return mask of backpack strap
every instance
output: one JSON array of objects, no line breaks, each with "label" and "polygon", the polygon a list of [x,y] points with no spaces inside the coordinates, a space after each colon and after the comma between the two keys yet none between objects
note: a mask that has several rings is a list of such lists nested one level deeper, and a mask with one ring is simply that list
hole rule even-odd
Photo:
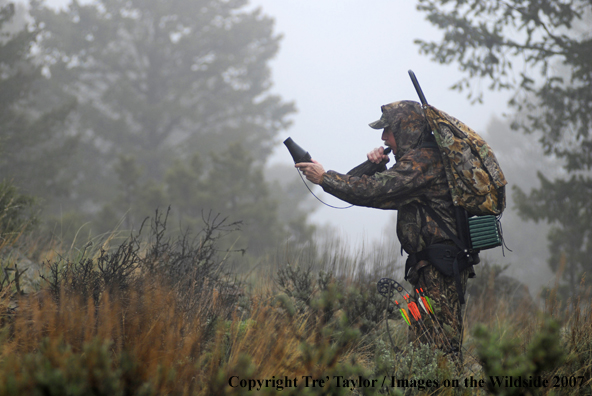
[{"label": "backpack strap", "polygon": [[[442,217],[438,215],[434,209],[428,206],[423,207],[430,216],[444,232],[457,246],[460,249],[452,264],[452,273],[455,283],[460,303],[464,305],[465,301],[460,276],[460,261],[464,261],[463,269],[468,268],[472,263],[472,258],[467,243],[464,242],[451,231],[450,227],[443,221]],[[457,223],[461,223],[461,219],[457,210]]]},{"label": "backpack strap", "polygon": [[421,144],[420,148],[427,148],[438,149],[439,151],[439,145],[438,147],[437,143],[431,134],[432,138],[425,141]]},{"label": "backpack strap", "polygon": [[[459,250],[452,263],[452,271],[448,268],[449,264],[444,262],[432,263],[440,272],[446,272],[447,277],[451,275],[454,278],[460,304],[464,304],[465,302],[460,275],[461,265],[463,270],[473,264],[479,262],[478,258],[474,260],[469,249],[468,237],[464,231],[467,220],[466,210],[455,206],[455,213],[458,237],[436,212],[434,209],[427,205],[422,207],[429,215],[450,240],[452,240]],[[405,279],[407,279],[408,270],[422,260],[438,261],[433,254],[429,254],[430,251],[438,250],[442,248],[446,249],[446,245],[437,244],[437,246],[429,247],[420,252],[410,254],[406,263],[405,274]],[[430,135],[420,146],[420,148],[440,149],[433,135]]]},{"label": "backpack strap", "polygon": [[[463,242],[460,238],[455,235],[447,224],[443,220],[440,215],[438,215],[434,209],[428,206],[422,206],[430,216],[436,223],[444,232],[448,238],[454,242],[462,251],[468,254],[467,244]],[[458,221],[458,215],[457,218]]]}]

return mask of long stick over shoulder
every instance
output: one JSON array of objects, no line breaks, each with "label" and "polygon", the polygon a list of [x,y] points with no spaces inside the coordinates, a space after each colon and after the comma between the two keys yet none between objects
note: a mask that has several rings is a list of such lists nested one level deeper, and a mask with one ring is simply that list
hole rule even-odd
[{"label": "long stick over shoulder", "polygon": [[427,105],[428,104],[426,99],[421,88],[417,79],[414,72],[412,70],[408,70],[411,79],[417,93],[423,106]]}]

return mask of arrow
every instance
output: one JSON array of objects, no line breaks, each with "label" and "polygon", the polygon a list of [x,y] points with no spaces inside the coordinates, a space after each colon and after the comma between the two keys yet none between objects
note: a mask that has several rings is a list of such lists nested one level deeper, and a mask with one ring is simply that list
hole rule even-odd
[{"label": "arrow", "polygon": [[434,313],[434,311],[430,300],[428,296],[424,294],[423,288],[420,288],[421,292],[421,294],[425,299],[426,300],[431,312]]},{"label": "arrow", "polygon": [[408,293],[405,297],[405,301],[406,301],[410,311],[417,322],[418,321],[421,319],[421,315],[419,310],[415,302],[410,301],[410,297]]},{"label": "arrow", "polygon": [[[427,334],[433,344],[437,345],[431,337],[426,325],[421,318],[421,314],[416,303],[412,301],[408,291],[398,282],[389,278],[382,278],[377,284],[377,289],[380,294],[386,297],[390,300],[394,295],[395,290],[403,297],[408,306],[409,311],[423,332]],[[425,311],[434,316],[433,320],[434,324],[433,327],[441,343],[452,351],[453,350],[452,346],[445,333],[434,312],[433,307],[427,295],[426,296],[422,289],[423,296],[419,292],[417,300]],[[411,326],[409,316],[404,317],[407,323]],[[404,315],[407,315],[406,310]]]},{"label": "arrow", "polygon": [[433,311],[427,300],[423,293],[423,288],[421,293],[416,289],[417,294],[420,296],[419,301],[422,307],[427,314],[433,313]]},{"label": "arrow", "polygon": [[398,302],[396,300],[395,303],[399,309],[402,316],[409,326],[411,326],[411,324],[408,316],[407,313],[404,308],[400,307]]},{"label": "arrow", "polygon": [[422,319],[420,311],[415,302],[411,301],[411,298],[408,293],[404,298],[407,303],[407,305],[414,318],[426,336],[430,340],[433,345],[437,345],[428,330],[426,325]]}]

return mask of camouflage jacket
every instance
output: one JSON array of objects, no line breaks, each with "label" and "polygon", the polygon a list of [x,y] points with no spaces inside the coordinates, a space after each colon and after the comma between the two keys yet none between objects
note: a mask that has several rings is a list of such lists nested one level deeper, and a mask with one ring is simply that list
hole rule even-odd
[{"label": "camouflage jacket", "polygon": [[406,147],[401,155],[394,166],[371,176],[356,177],[331,171],[325,172],[321,186],[324,191],[354,205],[384,209],[398,210],[397,233],[403,249],[408,253],[416,253],[435,243],[441,243],[450,240],[449,236],[442,230],[426,211],[425,207],[429,206],[436,212],[456,236],[456,223],[451,196],[441,155],[437,147],[426,147],[413,144],[416,148]]}]

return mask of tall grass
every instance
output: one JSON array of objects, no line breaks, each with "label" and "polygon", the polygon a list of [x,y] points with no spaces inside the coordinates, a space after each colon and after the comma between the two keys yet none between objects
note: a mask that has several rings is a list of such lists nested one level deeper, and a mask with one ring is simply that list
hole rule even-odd
[{"label": "tall grass", "polygon": [[[142,390],[152,394],[212,394],[229,392],[228,380],[233,374],[243,378],[300,378],[305,375],[321,377],[335,370],[343,359],[351,358],[363,365],[370,365],[362,353],[356,352],[356,340],[342,324],[329,324],[323,315],[291,313],[275,301],[255,296],[250,300],[248,317],[242,317],[236,308],[228,318],[222,315],[228,311],[216,291],[200,296],[201,303],[208,306],[209,315],[185,315],[178,303],[176,291],[156,285],[135,291],[123,298],[119,295],[113,298],[105,291],[98,306],[91,297],[85,302],[74,294],[64,295],[57,301],[46,290],[19,299],[18,313],[11,318],[4,317],[5,328],[0,351],[0,394],[27,394],[53,388],[58,395],[72,383],[85,382],[80,394],[91,390],[93,383],[107,380],[102,376],[113,376],[109,391],[116,389],[133,394]],[[97,374],[97,368],[106,364],[100,359],[108,359],[108,372]],[[94,390],[98,394],[110,394],[105,390]]]},{"label": "tall grass", "polygon": [[[398,252],[375,246],[360,246],[351,251],[351,245],[327,238],[313,247],[286,247],[265,258],[241,280],[224,270],[227,252],[216,251],[217,230],[226,232],[221,223],[194,238],[167,239],[163,223],[155,222],[145,240],[131,236],[125,240],[79,251],[71,257],[62,255],[46,262],[48,271],[39,282],[39,290],[20,295],[5,292],[0,298],[0,395],[120,395],[333,394],[592,394],[592,310],[588,293],[569,301],[561,301],[551,292],[543,309],[499,292],[500,272],[485,266],[477,267],[481,280],[477,291],[470,296],[465,315],[465,364],[459,367],[440,351],[407,343],[407,326],[397,312],[387,314],[385,300],[376,292],[376,282],[382,277],[400,278]],[[489,382],[492,376],[544,378],[550,381],[567,379],[567,387],[497,386]],[[465,386],[465,378],[483,382],[478,386]],[[17,311],[5,309],[17,298]],[[571,379],[576,378],[578,386],[568,386]]]}]

